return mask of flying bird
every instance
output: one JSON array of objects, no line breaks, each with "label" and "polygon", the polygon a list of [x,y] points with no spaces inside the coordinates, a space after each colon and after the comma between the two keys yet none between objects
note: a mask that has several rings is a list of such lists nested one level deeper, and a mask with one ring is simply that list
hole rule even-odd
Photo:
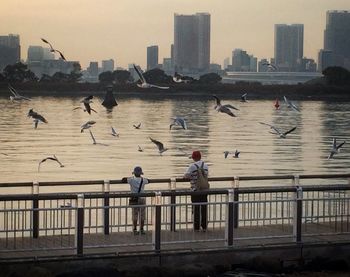
[{"label": "flying bird", "polygon": [[54,154],[53,157],[47,157],[43,159],[39,162],[38,168],[38,172],[40,171],[40,167],[42,163],[48,160],[52,160],[57,162],[60,166],[60,167],[64,167],[64,166],[58,159]]},{"label": "flying bird", "polygon": [[344,141],[341,143],[337,145],[336,138],[333,138],[333,142],[331,152],[328,157],[327,159],[329,159],[333,158],[334,155],[338,153],[339,153],[340,149],[345,143],[345,141]]},{"label": "flying bird", "polygon": [[238,150],[235,150],[235,152],[227,151],[222,152],[224,153],[225,160],[228,156],[228,155],[233,154],[234,156],[232,157],[237,158],[238,158],[240,153]]},{"label": "flying bird", "polygon": [[231,116],[231,117],[235,117],[235,116],[230,109],[240,110],[235,107],[229,104],[222,105],[221,102],[221,100],[215,95],[212,96],[216,99],[216,106],[214,107],[218,112],[225,113]]},{"label": "flying bird", "polygon": [[85,124],[81,125],[81,133],[85,132],[83,131],[90,128],[97,122],[93,121],[87,121]]},{"label": "flying bird", "polygon": [[82,109],[87,112],[91,115],[91,111],[95,111],[93,112],[97,113],[97,111],[91,108],[90,104],[94,102],[92,100],[93,96],[94,95],[89,95],[91,96],[88,96],[84,98],[79,102],[82,103],[83,103],[85,109],[84,109],[81,107],[77,107],[72,110],[81,109]]},{"label": "flying bird", "polygon": [[274,131],[270,133],[279,135],[280,138],[286,138],[287,134],[291,133],[292,132],[297,128],[296,126],[285,132],[283,132],[278,129],[274,126],[263,122],[258,122],[261,124],[269,126],[269,127]]},{"label": "flying bird", "polygon": [[247,93],[244,93],[241,97],[241,102],[248,102],[247,99]]},{"label": "flying bird", "polygon": [[287,99],[285,95],[284,98],[284,100],[288,107],[296,111],[300,112],[299,106],[298,108],[293,102],[292,102]]},{"label": "flying bird", "polygon": [[42,41],[50,46],[50,52],[54,52],[52,53],[56,52],[60,54],[58,55],[60,55],[62,59],[66,61],[66,60],[62,52],[58,50],[53,48],[52,44],[45,39],[41,38]]},{"label": "flying bird", "polygon": [[173,128],[171,127],[175,125],[180,126],[185,130],[187,129],[187,124],[184,118],[180,117],[176,117],[178,116],[174,117],[173,118],[172,117],[173,121],[170,125],[170,130]]},{"label": "flying bird", "polygon": [[184,76],[176,72],[175,72],[173,77],[173,81],[177,83],[189,83],[191,80],[190,81],[191,77]]},{"label": "flying bird", "polygon": [[140,129],[141,127],[141,123],[140,123],[136,125],[134,123],[133,126],[135,129]]},{"label": "flying bird", "polygon": [[27,100],[29,101],[32,99],[23,96],[21,95],[9,84],[8,87],[10,91],[13,95],[10,96],[10,100],[13,101]]},{"label": "flying bird", "polygon": [[143,150],[138,144],[138,150],[139,152],[143,152]]},{"label": "flying bird", "polygon": [[147,83],[147,82],[140,70],[135,66],[135,63],[133,66],[139,77],[141,82],[141,84],[137,84],[138,87],[143,88],[151,88],[153,87],[161,89],[169,89],[169,87],[164,87],[151,84]]},{"label": "flying bird", "polygon": [[34,109],[30,109],[28,113],[28,117],[32,117],[34,122],[34,127],[36,130],[39,122],[45,123],[48,123],[48,121],[41,115],[34,111],[32,110]]},{"label": "flying bird", "polygon": [[115,137],[119,137],[119,135],[112,126],[111,129],[111,135]]},{"label": "flying bird", "polygon": [[158,148],[159,154],[161,154],[166,151],[169,149],[167,148],[165,148],[163,144],[163,143],[160,142],[156,140],[151,138],[152,137],[149,137],[151,141],[155,144],[156,144],[157,148]]}]

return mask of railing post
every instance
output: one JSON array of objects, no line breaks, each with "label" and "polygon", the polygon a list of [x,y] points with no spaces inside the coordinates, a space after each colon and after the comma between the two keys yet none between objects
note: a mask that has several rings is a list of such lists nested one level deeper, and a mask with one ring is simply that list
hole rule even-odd
[{"label": "railing post", "polygon": [[226,246],[232,246],[233,244],[234,224],[234,189],[229,189],[228,192],[227,198],[226,213],[226,217],[225,236],[225,240]]},{"label": "railing post", "polygon": [[[170,230],[173,232],[177,231],[176,230],[176,205],[175,207],[176,201],[176,195],[174,194],[173,193],[170,197],[170,205],[171,203],[170,210]],[[175,178],[171,178],[170,181],[170,188],[172,192],[175,192],[176,188],[176,180]]]},{"label": "railing post", "polygon": [[110,212],[109,208],[110,202],[109,194],[110,190],[110,181],[108,180],[104,180],[104,184],[103,188],[104,192],[104,201],[103,206],[104,206],[103,210],[104,226],[104,233],[105,235],[109,235],[109,216]]},{"label": "railing post", "polygon": [[77,251],[77,255],[83,255],[83,245],[84,225],[84,194],[78,194],[77,197],[77,207],[76,226],[76,232],[75,237],[76,235],[75,242]]},{"label": "railing post", "polygon": [[[302,240],[302,208],[303,202],[302,204],[303,198],[303,192],[302,188],[298,185],[296,185],[295,199],[294,206],[294,217],[293,232],[294,242],[300,243]],[[299,183],[299,179],[298,175],[295,179],[295,183],[297,184]]]},{"label": "railing post", "polygon": [[32,208],[33,206],[32,215],[32,222],[33,226],[32,231],[32,237],[34,238],[38,238],[39,236],[39,201],[38,197],[39,193],[39,182],[35,181],[33,183],[32,189],[33,199]]},{"label": "railing post", "polygon": [[153,221],[153,234],[152,239],[153,249],[157,252],[161,251],[160,250],[161,238],[161,199],[161,192],[155,192],[155,209]]},{"label": "railing post", "polygon": [[239,178],[238,176],[234,176],[234,186],[233,190],[234,198],[234,206],[233,210],[234,216],[233,215],[234,223],[234,227],[235,229],[238,228],[239,216],[239,203],[238,205],[239,199],[239,195],[238,191],[239,185]]}]

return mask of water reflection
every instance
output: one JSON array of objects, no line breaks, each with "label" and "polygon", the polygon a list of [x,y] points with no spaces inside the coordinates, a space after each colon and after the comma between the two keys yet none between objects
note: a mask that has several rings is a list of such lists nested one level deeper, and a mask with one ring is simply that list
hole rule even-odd
[{"label": "water reflection", "polygon": [[[273,101],[250,101],[242,104],[236,98],[228,101],[240,109],[235,118],[214,111],[215,102],[210,96],[204,99],[185,97],[178,99],[141,97],[118,98],[118,104],[110,113],[97,101],[92,104],[98,113],[89,115],[81,110],[72,111],[78,105],[82,97],[33,97],[32,101],[11,103],[7,98],[0,98],[0,107],[2,111],[0,118],[0,152],[9,156],[2,155],[0,182],[11,181],[109,179],[116,179],[130,175],[134,165],[141,165],[147,177],[152,178],[182,176],[190,161],[187,156],[195,149],[202,151],[204,160],[210,164],[210,176],[293,174],[302,174],[338,173],[347,171],[350,165],[348,144],[331,160],[327,160],[333,138],[349,141],[350,103],[329,103],[313,101],[299,102],[301,113],[290,110],[281,102],[281,110],[275,110]],[[269,127],[257,123],[261,121],[270,123],[285,130],[297,125],[296,130],[283,139],[269,133]],[[26,116],[31,107],[46,117],[49,123],[40,125],[35,131],[32,120]],[[80,133],[80,126],[88,120],[97,121],[92,129],[97,141],[108,145],[93,145],[89,133]],[[183,116],[188,124],[188,130],[177,128],[169,130],[169,125],[173,116]],[[54,153],[66,167],[57,169],[57,164],[47,162],[37,171],[39,160]],[[161,156],[149,137],[161,141],[169,149]],[[224,157],[223,151],[236,151],[241,151],[240,158]],[[121,136],[113,137],[110,131],[113,126]],[[142,122],[142,129],[137,130],[132,125]],[[138,145],[144,148],[143,152],[138,152]]]}]

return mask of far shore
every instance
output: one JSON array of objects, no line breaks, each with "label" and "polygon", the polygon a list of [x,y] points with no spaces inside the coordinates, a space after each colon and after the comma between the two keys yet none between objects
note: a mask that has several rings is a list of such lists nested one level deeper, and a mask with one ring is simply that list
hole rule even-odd
[{"label": "far shore", "polygon": [[[155,88],[149,89],[142,89],[133,84],[128,84],[124,85],[114,85],[113,90],[114,96],[123,98],[133,97],[148,98],[146,97],[167,98],[178,98],[202,96],[210,96],[214,94],[224,98],[239,98],[244,93],[248,93],[248,100],[261,99],[281,99],[285,96],[290,98],[296,100],[350,101],[350,86],[341,87],[321,85],[308,85],[304,84],[292,85],[270,85],[248,84],[178,84],[170,85],[169,90],[164,90]],[[98,96],[103,96],[106,92],[108,84],[98,83],[14,83],[12,84],[20,94],[31,96],[47,96],[82,97],[90,94]],[[7,87],[7,83],[0,83],[0,97],[9,97],[10,93]]]}]

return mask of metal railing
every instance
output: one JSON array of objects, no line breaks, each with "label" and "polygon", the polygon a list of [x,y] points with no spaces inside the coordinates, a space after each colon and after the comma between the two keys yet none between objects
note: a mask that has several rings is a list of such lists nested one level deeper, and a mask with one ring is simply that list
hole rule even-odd
[{"label": "metal railing", "polygon": [[[187,189],[176,189],[176,183],[187,181],[183,179],[163,179],[151,180],[151,183],[168,183],[168,190],[153,192],[148,191],[139,195],[146,198],[146,215],[145,224],[146,236],[132,236],[131,207],[127,204],[131,193],[123,191],[110,191],[110,183],[121,184],[119,180],[102,182],[103,192],[81,193],[39,193],[40,186],[75,185],[82,186],[84,182],[37,183],[31,184],[32,194],[22,194],[0,195],[0,253],[19,252],[30,253],[34,251],[39,255],[48,255],[48,249],[53,253],[67,253],[81,255],[90,251],[107,251],[102,249],[118,249],[118,251],[129,251],[136,249],[156,251],[186,247],[190,244],[194,247],[231,247],[240,242],[265,239],[279,241],[301,243],[304,239],[322,235],[346,235],[350,233],[350,184],[316,185],[300,185],[300,179],[340,179],[347,181],[350,174],[335,175],[266,176],[210,178],[210,182],[229,182],[228,187],[212,189],[205,192],[193,192]],[[192,209],[197,203],[191,203],[191,194],[208,194],[208,233],[193,233]],[[243,187],[238,185],[245,180],[277,180],[287,180],[291,178],[293,185],[262,187]],[[29,183],[14,183],[12,187],[28,186]],[[0,184],[0,187],[11,187],[11,184]],[[96,181],[87,181],[86,184],[96,184]],[[205,242],[204,246],[199,243]]]}]

